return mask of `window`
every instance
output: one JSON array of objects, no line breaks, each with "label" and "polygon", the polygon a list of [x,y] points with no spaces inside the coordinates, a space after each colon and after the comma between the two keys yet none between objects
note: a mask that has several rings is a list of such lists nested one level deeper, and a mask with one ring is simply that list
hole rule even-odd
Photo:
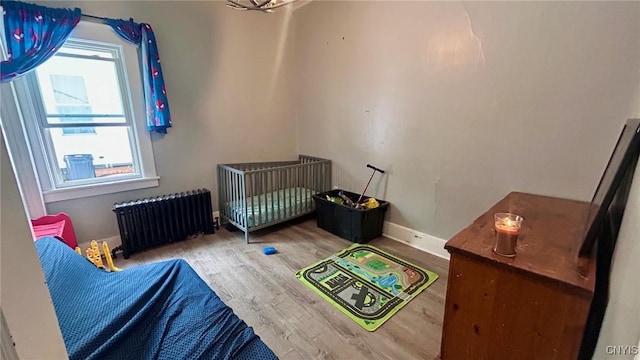
[{"label": "window", "polygon": [[[51,89],[54,95],[56,111],[60,114],[67,115],[92,114],[87,94],[84,77],[75,75],[70,75],[50,74]],[[96,134],[95,127],[91,126],[84,126],[76,128],[66,127],[62,128],[62,135],[81,134]],[[60,120],[64,123],[74,122],[83,123],[90,123],[94,120],[90,117],[74,117],[76,118],[61,117]],[[38,75],[41,75],[45,71],[38,69]],[[53,114],[48,114],[49,118]]]},{"label": "window", "polygon": [[[22,158],[34,160],[32,166],[38,179],[44,201],[49,202],[154,186],[158,185],[151,145],[150,135],[146,130],[140,68],[136,47],[123,41],[106,25],[81,21],[63,47],[49,60],[24,77],[11,83],[14,88],[14,101],[23,120],[21,124],[8,124],[9,128],[21,125],[26,135],[23,140],[32,154]],[[8,110],[2,113],[3,120],[15,118]],[[19,146],[14,139],[10,147]],[[13,134],[21,132],[14,129]]]},{"label": "window", "polygon": [[56,188],[106,181],[111,181],[126,177],[141,177],[136,154],[136,143],[132,125],[131,106],[126,87],[124,69],[123,55],[119,46],[91,41],[71,39],[49,61],[38,67],[33,75],[28,75],[34,77],[32,93],[35,103],[40,105],[46,115],[41,118],[40,126],[50,173]]}]

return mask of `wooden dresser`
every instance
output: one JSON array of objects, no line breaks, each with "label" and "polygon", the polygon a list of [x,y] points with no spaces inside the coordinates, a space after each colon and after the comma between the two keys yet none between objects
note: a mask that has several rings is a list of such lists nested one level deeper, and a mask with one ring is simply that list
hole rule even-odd
[{"label": "wooden dresser", "polygon": [[[581,243],[584,221],[589,203],[514,192],[507,196],[446,243],[445,248],[451,253],[441,348],[441,359],[557,359],[565,360],[577,358],[594,290],[595,280],[595,258],[580,260],[582,276],[578,270],[578,250]],[[495,254],[492,250],[494,243],[493,215],[498,212],[511,212],[524,217],[518,241],[516,258],[509,258]]]}]

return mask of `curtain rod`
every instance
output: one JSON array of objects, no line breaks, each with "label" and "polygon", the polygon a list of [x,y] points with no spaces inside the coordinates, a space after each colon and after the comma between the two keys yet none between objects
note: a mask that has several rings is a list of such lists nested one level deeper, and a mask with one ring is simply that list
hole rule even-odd
[{"label": "curtain rod", "polygon": [[85,19],[84,20],[97,23],[105,23],[107,19],[108,18],[91,15],[85,14],[81,14],[81,17]]},{"label": "curtain rod", "polygon": [[[81,14],[81,17],[86,19],[84,19],[84,20],[92,22],[101,23],[106,23],[106,19],[107,20],[109,19],[105,17],[96,16],[87,14]],[[134,19],[130,17],[130,21],[134,21]]]}]

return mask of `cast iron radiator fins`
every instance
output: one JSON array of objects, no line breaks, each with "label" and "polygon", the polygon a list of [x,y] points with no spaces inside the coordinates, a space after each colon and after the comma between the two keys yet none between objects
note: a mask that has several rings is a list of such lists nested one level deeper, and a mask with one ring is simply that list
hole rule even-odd
[{"label": "cast iron radiator fins", "polygon": [[112,210],[116,214],[122,245],[113,249],[113,257],[118,250],[122,250],[125,259],[129,258],[130,254],[156,246],[182,240],[194,235],[203,234],[211,234],[215,233],[212,210],[211,192],[207,189],[199,189],[191,191],[113,204]]}]

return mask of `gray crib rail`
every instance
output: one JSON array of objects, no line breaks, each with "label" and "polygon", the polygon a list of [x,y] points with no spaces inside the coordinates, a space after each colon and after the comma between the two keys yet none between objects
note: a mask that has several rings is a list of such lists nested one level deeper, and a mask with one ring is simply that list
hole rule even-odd
[{"label": "gray crib rail", "polygon": [[328,191],[331,185],[331,160],[304,155],[299,155],[298,161],[286,161],[222,164],[217,165],[218,177],[218,196],[220,216],[227,221],[245,232],[245,241],[249,243],[249,232],[273,225],[313,212],[315,208],[312,197],[315,194]]}]

